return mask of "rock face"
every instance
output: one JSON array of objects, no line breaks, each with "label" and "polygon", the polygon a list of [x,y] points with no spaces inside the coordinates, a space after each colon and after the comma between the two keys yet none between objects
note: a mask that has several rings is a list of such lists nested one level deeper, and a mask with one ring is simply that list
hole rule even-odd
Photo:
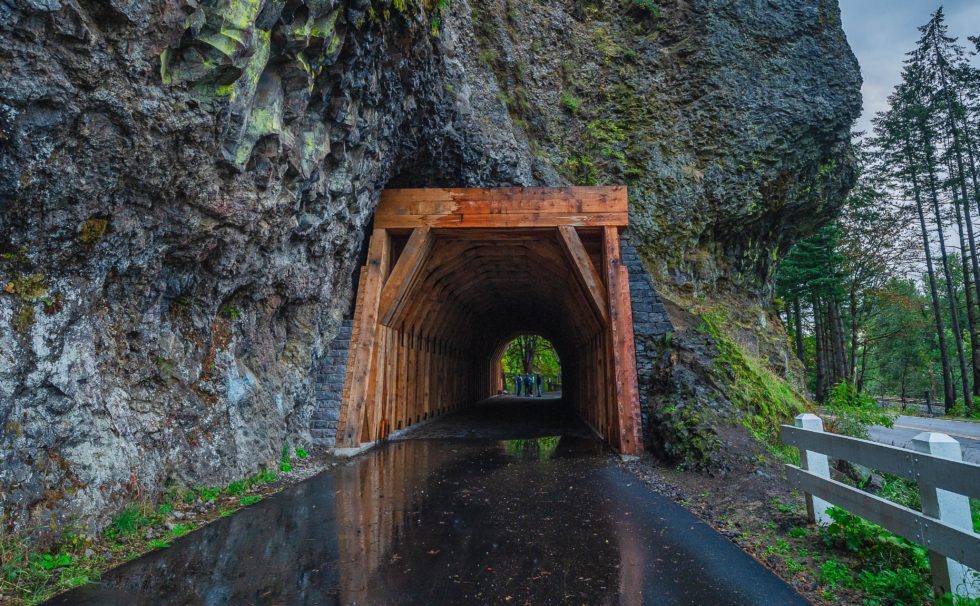
[{"label": "rock face", "polygon": [[0,285],[0,510],[8,525],[21,526],[76,515],[97,525],[124,501],[154,495],[170,482],[217,485],[276,461],[283,447],[310,444],[318,368],[352,302],[352,279],[373,207],[384,186],[548,185],[628,182],[631,186],[633,242],[662,288],[699,294],[730,285],[749,298],[766,299],[773,256],[832,215],[851,178],[848,129],[859,108],[859,74],[840,28],[837,3],[827,0],[711,0],[640,2],[405,0],[0,0]]}]

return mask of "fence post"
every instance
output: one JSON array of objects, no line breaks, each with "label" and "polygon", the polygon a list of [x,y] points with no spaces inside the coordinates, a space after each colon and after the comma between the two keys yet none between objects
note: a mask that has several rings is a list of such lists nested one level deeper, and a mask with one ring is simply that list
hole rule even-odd
[{"label": "fence post", "polygon": [[[801,468],[817,476],[824,478],[830,478],[828,457],[824,454],[806,450],[800,449]],[[825,511],[832,505],[825,500],[805,492],[805,498],[809,521],[825,527],[833,521]],[[794,422],[795,426],[805,430],[823,433],[823,423],[821,418],[811,413],[796,415]]]},{"label": "fence post", "polygon": [[[930,478],[917,477],[921,501],[921,510],[923,514],[943,521],[948,524],[972,532],[972,524],[969,500],[967,496],[948,491],[929,483]],[[980,597],[980,575],[958,562],[930,549],[929,556],[932,571],[933,585],[940,595],[948,592],[967,597]],[[959,442],[944,433],[923,432],[915,436],[912,441],[912,446],[915,451],[956,461],[963,461]]]}]

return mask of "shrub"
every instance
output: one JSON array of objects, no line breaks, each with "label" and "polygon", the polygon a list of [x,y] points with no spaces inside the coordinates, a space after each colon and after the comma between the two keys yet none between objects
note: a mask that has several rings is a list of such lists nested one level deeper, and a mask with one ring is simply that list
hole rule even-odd
[{"label": "shrub", "polygon": [[864,439],[869,439],[868,427],[875,425],[887,427],[893,427],[895,416],[882,411],[879,407],[876,400],[865,394],[858,392],[855,386],[846,381],[842,381],[831,392],[825,405],[826,412],[830,416],[827,420],[829,430],[836,433]]},{"label": "shrub", "polygon": [[851,585],[851,573],[849,567],[843,563],[835,559],[829,559],[822,564],[820,570],[820,583],[832,589],[840,587],[846,587]]},{"label": "shrub", "polygon": [[561,102],[562,106],[569,110],[572,114],[577,114],[580,108],[581,100],[574,96],[568,93],[564,93],[561,98]]}]

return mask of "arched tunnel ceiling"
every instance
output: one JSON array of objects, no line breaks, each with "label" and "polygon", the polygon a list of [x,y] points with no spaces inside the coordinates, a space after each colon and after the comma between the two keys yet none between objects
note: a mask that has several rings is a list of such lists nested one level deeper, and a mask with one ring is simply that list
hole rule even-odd
[{"label": "arched tunnel ceiling", "polygon": [[[561,247],[557,229],[516,230],[501,238],[485,231],[454,230],[436,231],[430,250],[402,304],[386,324],[414,328],[468,349],[496,349],[500,340],[519,333],[537,333],[551,340],[559,351],[571,349],[602,329],[601,319],[590,306],[587,296],[574,274],[575,270]],[[594,253],[596,266],[601,260],[597,232],[590,234],[586,232],[582,240]]]}]

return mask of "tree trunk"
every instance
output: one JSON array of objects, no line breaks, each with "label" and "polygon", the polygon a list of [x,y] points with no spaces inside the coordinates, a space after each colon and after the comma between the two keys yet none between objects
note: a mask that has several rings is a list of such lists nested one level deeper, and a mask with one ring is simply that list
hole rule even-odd
[{"label": "tree trunk", "polygon": [[[953,95],[950,89],[946,61],[940,52],[939,28],[934,28],[933,33],[933,45],[940,82],[940,86],[946,109],[948,124],[952,138],[952,151],[956,164],[960,193],[964,202],[968,204],[969,196],[967,189],[966,172],[964,165],[962,140],[953,101]],[[967,205],[966,217],[969,235],[969,246],[974,263],[976,263],[975,248],[975,243],[971,216]],[[972,396],[970,390],[965,388],[964,399],[964,404],[968,409],[972,409]],[[980,288],[980,273],[975,264],[974,268],[974,284]],[[961,364],[964,368],[964,374],[963,383],[967,383],[964,360]],[[930,146],[927,140],[926,145],[926,154],[930,154]],[[962,350],[962,337],[958,334],[959,345]],[[927,161],[931,172],[933,162]],[[952,320],[954,324],[954,330],[957,321],[955,316]],[[980,301],[980,289],[977,293]]]},{"label": "tree trunk", "polygon": [[[972,400],[961,331],[955,285],[952,279],[946,247],[944,231],[938,196],[938,188],[935,172],[935,163],[932,151],[932,143],[924,128],[922,133],[925,140],[926,165],[930,197],[935,218],[941,256],[942,267],[946,284],[946,288],[950,311],[951,328],[957,353],[961,376],[961,387],[965,404]],[[946,407],[947,413],[952,406],[947,402]]]},{"label": "tree trunk", "polygon": [[827,364],[826,363],[826,355],[821,317],[820,302],[816,297],[813,301],[814,336],[816,359],[815,392],[816,398],[818,402],[824,402],[827,394],[826,375]]},{"label": "tree trunk", "polygon": [[828,351],[832,352],[833,378],[830,385],[835,385],[848,377],[847,366],[846,349],[844,345],[843,326],[840,311],[840,307],[835,296],[830,296],[827,303],[827,324],[829,329],[827,332],[829,343]]},{"label": "tree trunk", "polygon": [[[980,341],[978,341],[977,322],[977,315],[974,300],[973,286],[971,278],[970,261],[973,253],[965,247],[961,247],[961,262],[963,275],[969,338],[971,347],[970,358],[970,364],[972,371],[973,390],[971,395],[979,395],[980,383]],[[964,231],[963,211],[968,212],[968,208],[961,209],[959,196],[953,191],[953,201],[959,236],[961,244],[966,242]]]},{"label": "tree trunk", "polygon": [[858,393],[862,393],[865,379],[865,373],[867,361],[867,352],[868,348],[866,343],[862,350],[860,364],[860,371],[857,378],[856,385],[856,389]]},{"label": "tree trunk", "polygon": [[925,255],[938,342],[941,357],[944,397],[944,402],[947,407],[955,406],[955,389],[953,385],[948,352],[945,336],[945,332],[931,251],[920,188],[914,162],[911,153],[911,143],[906,141],[907,147],[906,152],[908,157],[911,175],[911,179]]},{"label": "tree trunk", "polygon": [[799,359],[806,369],[805,355],[802,328],[802,321],[801,306],[799,298],[795,298],[793,303],[795,320],[795,332],[797,336],[795,340],[796,354]]},{"label": "tree trunk", "polygon": [[858,322],[857,299],[857,288],[856,281],[852,281],[849,294],[850,314],[850,338],[849,361],[848,375],[852,384],[857,386],[857,360],[858,338]]}]

